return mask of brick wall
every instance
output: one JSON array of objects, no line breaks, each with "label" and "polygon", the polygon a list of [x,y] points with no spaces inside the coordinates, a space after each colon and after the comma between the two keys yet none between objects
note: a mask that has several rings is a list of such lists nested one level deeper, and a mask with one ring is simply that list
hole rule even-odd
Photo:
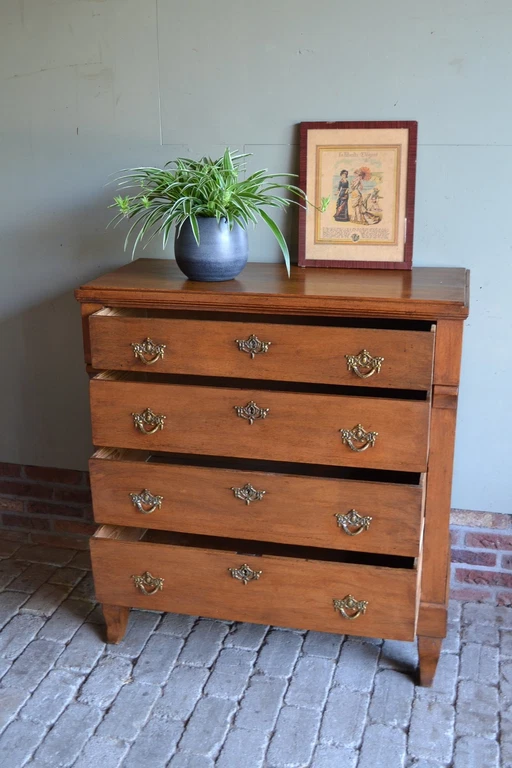
[{"label": "brick wall", "polygon": [[460,510],[452,510],[452,575],[451,584],[452,594],[455,598],[494,602],[501,605],[512,605],[512,515]]},{"label": "brick wall", "polygon": [[[82,547],[94,530],[88,473],[78,471],[0,463],[0,527],[29,532],[32,539],[49,544],[71,544]],[[452,565],[451,590],[454,598],[493,602],[503,605],[512,605],[512,515],[459,510],[452,510]]]},{"label": "brick wall", "polygon": [[48,544],[57,544],[62,542],[82,548],[86,539],[94,530],[88,472],[0,463],[0,527],[15,530],[28,532],[33,540]]}]

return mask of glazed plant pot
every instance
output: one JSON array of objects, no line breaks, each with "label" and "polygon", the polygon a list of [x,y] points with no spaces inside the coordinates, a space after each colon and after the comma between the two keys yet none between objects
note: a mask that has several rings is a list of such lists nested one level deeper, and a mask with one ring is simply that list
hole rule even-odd
[{"label": "glazed plant pot", "polygon": [[231,230],[224,218],[219,222],[214,218],[198,217],[199,234],[200,244],[197,244],[189,220],[185,221],[178,236],[176,233],[174,246],[176,262],[181,271],[191,280],[205,282],[230,280],[238,276],[245,266],[248,259],[248,242],[246,230],[236,224]]}]

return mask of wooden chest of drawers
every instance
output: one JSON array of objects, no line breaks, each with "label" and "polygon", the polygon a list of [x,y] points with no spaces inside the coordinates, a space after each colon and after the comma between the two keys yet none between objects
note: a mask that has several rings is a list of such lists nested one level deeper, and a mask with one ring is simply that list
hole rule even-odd
[{"label": "wooden chest of drawers", "polygon": [[90,463],[94,516],[100,527],[90,543],[97,596],[103,605],[109,642],[122,640],[131,607],[410,641],[418,635],[421,683],[431,683],[445,632],[449,563],[449,520],[451,479],[463,322],[468,312],[467,272],[462,269],[415,269],[411,272],[293,269],[290,281],[281,265],[250,264],[238,279],[224,283],[193,283],[185,280],[172,261],[140,259],[77,290],[82,307],[85,357],[90,377],[94,453]]}]

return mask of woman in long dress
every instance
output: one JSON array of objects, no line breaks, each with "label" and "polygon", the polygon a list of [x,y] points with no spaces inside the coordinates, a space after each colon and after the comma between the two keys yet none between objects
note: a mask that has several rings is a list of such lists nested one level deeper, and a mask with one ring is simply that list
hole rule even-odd
[{"label": "woman in long dress", "polygon": [[362,215],[363,189],[363,180],[366,176],[365,169],[359,168],[354,171],[354,177],[350,185],[350,192],[349,190],[351,213],[350,218],[353,223],[365,223]]},{"label": "woman in long dress", "polygon": [[348,179],[348,170],[340,170],[340,180],[338,186],[338,196],[336,206],[336,211],[334,217],[335,221],[346,222],[350,221],[348,210],[349,184]]}]

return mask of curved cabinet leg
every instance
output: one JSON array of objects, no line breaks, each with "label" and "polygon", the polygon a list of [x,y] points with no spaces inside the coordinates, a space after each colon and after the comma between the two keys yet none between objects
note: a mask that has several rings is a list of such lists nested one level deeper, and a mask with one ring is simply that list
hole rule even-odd
[{"label": "curved cabinet leg", "polygon": [[418,636],[419,668],[419,682],[421,686],[430,687],[433,682],[440,655],[442,644],[442,638],[423,636]]},{"label": "curved cabinet leg", "polygon": [[125,636],[130,610],[130,608],[106,604],[102,604],[102,609],[106,624],[106,628],[107,642],[115,644],[119,643]]}]

